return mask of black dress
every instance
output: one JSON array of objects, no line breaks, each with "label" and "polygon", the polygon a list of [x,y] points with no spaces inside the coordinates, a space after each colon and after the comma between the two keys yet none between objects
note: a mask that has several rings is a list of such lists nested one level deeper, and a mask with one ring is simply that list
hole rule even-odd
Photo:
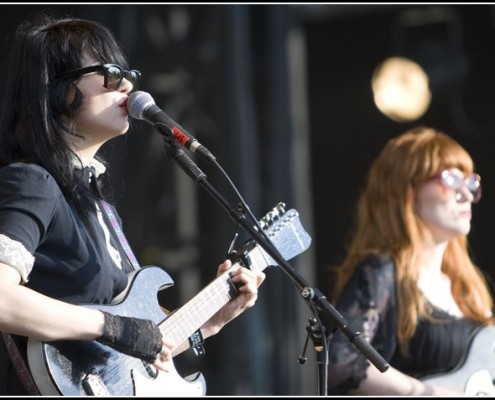
[{"label": "black dress", "polygon": [[[368,257],[358,267],[343,291],[335,307],[349,323],[349,327],[355,332],[361,332],[370,343],[391,366],[408,375],[419,378],[451,370],[461,363],[468,349],[477,324],[464,318],[458,318],[429,305],[429,311],[440,321],[420,320],[417,330],[410,342],[410,356],[405,356],[399,351],[396,333],[397,315],[397,303],[395,287],[395,264],[388,258]],[[329,343],[329,358],[328,379],[329,395],[347,395],[349,390],[357,388],[366,375],[366,370],[370,362],[355,348],[341,331],[337,330]]]},{"label": "black dress", "polygon": [[[127,274],[126,267],[118,266],[109,253],[104,231],[96,214],[89,216],[89,230],[74,206],[63,194],[53,177],[41,166],[35,164],[15,163],[0,169],[0,262],[12,265],[18,265],[27,287],[51,297],[75,304],[107,304],[119,293],[124,290],[127,284]],[[2,340],[0,340],[0,395],[22,395],[26,393],[14,370]],[[21,346],[25,346],[26,338],[16,337]],[[113,234],[111,241],[116,249],[120,249]],[[115,214],[120,222],[120,218],[114,209]],[[125,255],[119,250],[123,260]]]}]

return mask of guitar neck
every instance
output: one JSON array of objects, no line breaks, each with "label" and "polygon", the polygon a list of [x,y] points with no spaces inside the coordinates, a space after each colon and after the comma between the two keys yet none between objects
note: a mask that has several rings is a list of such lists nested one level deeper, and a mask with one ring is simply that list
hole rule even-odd
[{"label": "guitar neck", "polygon": [[[239,267],[241,263],[234,263],[231,268],[220,275],[196,295],[193,299],[167,317],[159,326],[163,335],[168,337],[173,341],[175,346],[178,346],[186,340],[227,303],[238,294],[237,289],[230,278],[231,272]],[[249,268],[254,269],[262,270],[269,265],[267,261],[266,253],[257,246],[250,251],[248,257],[252,264]]]}]

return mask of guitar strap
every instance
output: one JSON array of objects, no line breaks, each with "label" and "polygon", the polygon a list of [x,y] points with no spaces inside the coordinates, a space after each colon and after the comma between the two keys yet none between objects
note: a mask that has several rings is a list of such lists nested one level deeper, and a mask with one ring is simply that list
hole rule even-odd
[{"label": "guitar strap", "polygon": [[126,255],[132,270],[138,270],[141,268],[127,240],[113,211],[109,203],[103,200],[100,200],[100,203],[105,212],[107,219],[110,223],[113,228],[119,243]]},{"label": "guitar strap", "polygon": [[22,383],[30,396],[39,396],[41,395],[36,385],[29,369],[26,364],[25,360],[21,354],[19,349],[12,336],[8,333],[2,332],[3,339],[11,360]]},{"label": "guitar strap", "polygon": [[86,175],[89,180],[89,187],[99,199],[99,203],[104,211],[103,215],[106,221],[110,223],[118,240],[118,243],[126,255],[130,266],[131,270],[138,270],[141,268],[123,232],[112,208],[108,202],[102,199],[102,196],[97,178],[97,175],[94,166],[83,167],[83,174]]}]

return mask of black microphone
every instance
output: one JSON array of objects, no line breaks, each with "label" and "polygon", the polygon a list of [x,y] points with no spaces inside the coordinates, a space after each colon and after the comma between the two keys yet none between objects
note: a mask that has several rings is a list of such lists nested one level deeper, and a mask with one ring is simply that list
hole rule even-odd
[{"label": "black microphone", "polygon": [[172,134],[174,140],[202,158],[207,161],[212,162],[216,159],[210,151],[206,147],[201,144],[191,135],[156,105],[155,101],[149,93],[142,91],[137,91],[130,94],[127,103],[127,109],[130,116],[135,119],[144,120],[153,125],[163,125],[168,128]]}]

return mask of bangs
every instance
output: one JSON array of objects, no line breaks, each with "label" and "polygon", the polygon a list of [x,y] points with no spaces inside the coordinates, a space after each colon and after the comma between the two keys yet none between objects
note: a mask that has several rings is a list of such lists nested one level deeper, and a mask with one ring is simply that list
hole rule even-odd
[{"label": "bangs", "polygon": [[423,132],[421,138],[417,144],[418,148],[415,150],[421,150],[417,153],[422,155],[422,160],[418,162],[416,174],[414,174],[416,182],[427,179],[445,169],[457,168],[465,174],[469,174],[474,172],[474,166],[472,158],[469,154],[459,143],[449,136],[440,132],[431,130]]},{"label": "bangs", "polygon": [[472,173],[474,169],[473,160],[466,150],[448,136],[441,136],[436,146],[438,150],[438,155],[432,158],[432,163],[437,164],[434,173],[444,169],[458,168],[461,171],[466,174]]},{"label": "bangs", "polygon": [[454,147],[444,154],[442,160],[440,169],[444,169],[457,168],[466,174],[470,174],[474,171],[474,167],[472,159],[467,152],[463,149],[458,147]]},{"label": "bangs", "polygon": [[120,46],[108,28],[96,22],[78,19],[63,19],[46,28],[47,34],[52,36],[53,47],[51,53],[56,61],[56,74],[65,70],[83,67],[82,63],[85,55],[89,55],[101,64],[110,63],[117,64],[127,70],[128,64]]},{"label": "bangs", "polygon": [[129,67],[125,57],[117,43],[112,40],[109,40],[109,37],[105,31],[103,34],[90,36],[84,46],[84,51],[97,61],[102,64],[110,63],[119,65],[126,70]]}]

